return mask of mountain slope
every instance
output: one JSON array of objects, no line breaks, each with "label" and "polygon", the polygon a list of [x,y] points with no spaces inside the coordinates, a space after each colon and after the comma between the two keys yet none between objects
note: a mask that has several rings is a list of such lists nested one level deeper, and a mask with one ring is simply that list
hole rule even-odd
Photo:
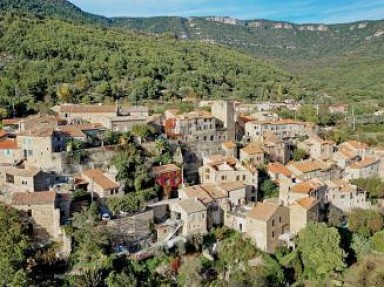
[{"label": "mountain slope", "polygon": [[291,97],[305,94],[291,75],[254,58],[249,55],[226,48],[194,42],[179,41],[169,36],[158,37],[129,33],[115,29],[76,24],[53,19],[42,19],[34,17],[5,14],[0,17],[0,54],[6,55],[8,59],[0,73],[0,102],[9,106],[14,97],[16,85],[22,100],[31,104],[41,101],[52,102],[65,95],[64,100],[89,102],[94,101],[111,100],[118,97],[127,98],[132,101],[164,98],[181,97],[196,94],[201,97],[266,99],[287,94]]},{"label": "mountain slope", "polygon": [[137,31],[142,33],[155,34],[171,33],[176,35],[180,39],[222,45],[251,54],[289,71],[297,76],[304,82],[309,82],[311,87],[313,82],[317,82],[315,85],[317,90],[345,99],[360,98],[365,96],[380,98],[382,94],[381,78],[384,71],[384,21],[362,21],[351,23],[331,25],[313,24],[304,24],[300,25],[291,23],[263,20],[241,21],[227,17],[192,17],[188,18],[174,17],[130,18],[106,18],[93,15],[84,12],[66,0],[3,0],[0,4],[1,11],[32,12],[48,17],[63,19],[77,23],[95,24],[126,30]]},{"label": "mountain slope", "polygon": [[79,8],[70,2],[65,0],[0,0],[0,11],[6,12],[27,13],[27,14],[31,13],[40,15],[53,17],[69,21],[73,21],[86,23],[101,24],[108,24],[109,20],[104,17],[87,13],[83,11]]}]

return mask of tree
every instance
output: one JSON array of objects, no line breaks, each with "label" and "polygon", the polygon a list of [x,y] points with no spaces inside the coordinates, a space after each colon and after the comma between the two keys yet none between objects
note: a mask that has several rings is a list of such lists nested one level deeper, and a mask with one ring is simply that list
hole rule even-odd
[{"label": "tree", "polygon": [[64,83],[66,84],[62,84],[57,90],[57,95],[60,101],[66,103],[72,102],[73,100],[72,95],[73,97],[73,92],[70,86],[71,85]]},{"label": "tree", "polygon": [[21,213],[12,207],[4,205],[0,205],[0,250],[1,257],[0,262],[1,273],[0,278],[0,286],[24,286],[27,280],[27,276],[23,266],[25,262],[25,254],[29,246],[26,226]]},{"label": "tree", "polygon": [[137,281],[135,277],[132,273],[128,273],[124,272],[118,273],[116,271],[112,271],[114,272],[111,272],[106,280],[106,283],[108,287],[119,287],[123,286],[128,287],[136,287],[137,285]]},{"label": "tree", "polygon": [[345,267],[344,261],[345,255],[344,251],[340,247],[340,236],[337,229],[333,227],[329,227],[323,223],[316,223],[312,222],[307,225],[307,227],[298,234],[297,249],[302,260],[304,268],[304,275],[307,279],[318,280],[318,279],[322,280],[330,277],[334,274],[342,271]]},{"label": "tree", "polygon": [[308,152],[302,149],[298,148],[297,148],[293,151],[293,155],[292,156],[294,161],[299,161],[303,159],[307,159],[309,156]]},{"label": "tree", "polygon": [[260,190],[263,198],[270,198],[278,196],[279,192],[279,188],[278,187],[272,180],[268,179],[265,180],[264,179],[260,186]]},{"label": "tree", "polygon": [[179,274],[178,272],[177,280],[181,287],[182,286],[188,286],[195,287],[200,286],[202,285],[202,281],[203,279],[201,274],[202,268],[202,264],[199,258],[187,257],[188,261],[185,261],[178,270]]},{"label": "tree", "polygon": [[112,257],[108,256],[107,252],[108,243],[108,239],[106,234],[96,227],[92,212],[84,212],[74,214],[73,226],[76,228],[73,234],[74,238],[75,246],[72,260],[73,260],[74,269],[79,271],[80,275],[79,281],[84,283],[88,286],[98,286],[103,280],[103,272],[112,267]]},{"label": "tree", "polygon": [[137,124],[139,125],[134,125],[132,129],[132,135],[136,136],[139,140],[140,145],[141,143],[143,138],[151,136],[154,132],[154,128],[152,126],[143,124]]},{"label": "tree", "polygon": [[374,178],[361,178],[352,180],[353,185],[354,184],[358,186],[357,187],[368,192],[368,197],[375,200],[384,197],[384,183],[382,179],[373,177]]},{"label": "tree", "polygon": [[351,247],[353,250],[357,259],[360,261],[361,260],[367,255],[371,253],[373,248],[372,243],[370,240],[364,237],[357,234],[353,234],[352,240]]},{"label": "tree", "polygon": [[379,252],[384,253],[384,231],[381,231],[374,234],[371,239],[372,245],[374,250]]},{"label": "tree", "polygon": [[354,209],[348,216],[348,226],[351,231],[355,232],[361,236],[368,237],[381,230],[383,226],[383,219],[381,215],[377,211],[371,210],[358,209]]}]

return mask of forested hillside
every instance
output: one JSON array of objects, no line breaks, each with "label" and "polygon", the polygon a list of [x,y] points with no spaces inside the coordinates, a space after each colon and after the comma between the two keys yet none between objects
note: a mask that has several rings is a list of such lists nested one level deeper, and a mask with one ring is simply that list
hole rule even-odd
[{"label": "forested hillside", "polygon": [[[4,37],[13,41],[0,43],[4,54],[0,56],[0,67],[7,58],[9,63],[5,71],[7,80],[2,80],[1,88],[10,91],[9,85],[3,83],[14,77],[7,74],[19,64],[9,61],[11,55],[26,61],[25,74],[36,68],[35,80],[28,80],[28,74],[22,82],[34,82],[41,79],[46,83],[42,93],[54,97],[60,84],[68,82],[77,98],[81,100],[86,93],[88,100],[100,100],[106,94],[129,95],[133,98],[133,92],[140,94],[137,98],[157,98],[165,92],[186,94],[190,89],[200,95],[258,98],[279,97],[286,92],[299,97],[302,93],[283,71],[265,73],[269,65],[278,66],[287,71],[296,79],[300,79],[300,85],[306,89],[307,93],[328,94],[336,101],[359,101],[366,98],[382,99],[383,83],[381,79],[384,72],[384,21],[364,21],[336,25],[300,24],[262,20],[241,21],[226,17],[199,17],[107,18],[86,13],[66,0],[5,0],[0,2],[0,10],[15,13],[34,13],[45,19],[39,22],[35,30],[30,22],[12,32],[3,22],[6,31]],[[109,69],[114,65],[110,59],[116,56],[124,59],[122,75],[110,75]],[[59,64],[65,69],[47,77],[41,74],[47,70],[35,67],[49,65],[56,69]],[[146,72],[143,63],[147,63],[159,67],[162,75]],[[86,78],[86,89],[78,89],[73,86],[79,76]],[[263,65],[259,60],[215,46],[225,46],[264,60]],[[26,83],[20,83],[21,94],[29,93],[35,95]],[[18,40],[25,50],[13,51],[7,44],[19,45]],[[81,55],[65,61],[69,50]],[[244,72],[255,64],[262,72]],[[227,71],[210,60],[226,62]],[[47,19],[60,19],[80,26],[75,26]],[[95,69],[104,69],[100,76],[94,77]],[[83,59],[99,59],[98,64],[90,63]],[[146,86],[149,92],[137,89],[135,85]],[[104,42],[119,43],[101,46],[98,40]],[[142,49],[150,49],[148,60]],[[241,72],[228,71],[234,67],[240,67]],[[141,32],[142,36],[136,36],[130,32]],[[97,31],[89,26],[105,28]],[[139,73],[132,74],[132,69],[139,69]],[[284,75],[282,80],[275,75]],[[51,37],[58,31],[57,38]],[[138,61],[132,55],[142,58]],[[250,80],[255,73],[255,81]],[[20,37],[18,32],[25,36]]]},{"label": "forested hillside", "polygon": [[0,50],[3,68],[0,74],[0,104],[10,106],[16,95],[16,101],[28,102],[30,107],[36,102],[43,101],[52,103],[58,99],[68,101],[96,102],[121,97],[134,101],[195,95],[200,97],[223,98],[240,98],[267,99],[271,97],[281,97],[285,94],[297,97],[304,95],[294,78],[285,72],[260,61],[244,53],[240,53],[226,48],[201,43],[180,41],[168,35],[160,37],[130,33],[109,28],[98,28],[91,26],[79,25],[58,20],[44,19],[7,14],[3,14],[0,19]]},{"label": "forested hillside", "polygon": [[85,23],[101,24],[106,25],[111,21],[109,19],[104,17],[84,12],[79,8],[70,2],[65,0],[0,0],[0,11],[5,12],[25,13],[28,14],[32,13],[44,16],[48,16],[62,19],[68,21],[73,21]]}]

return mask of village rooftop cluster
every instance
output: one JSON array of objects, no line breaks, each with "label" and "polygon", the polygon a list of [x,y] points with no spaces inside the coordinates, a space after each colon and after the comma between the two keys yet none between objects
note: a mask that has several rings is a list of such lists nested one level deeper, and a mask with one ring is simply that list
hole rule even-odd
[{"label": "village rooftop cluster", "polygon": [[[151,114],[149,108],[144,106],[125,106],[118,103],[110,105],[63,104],[52,108],[52,115],[37,115],[19,119],[15,118],[3,120],[3,128],[0,132],[0,177],[1,201],[23,211],[28,215],[35,238],[43,242],[60,242],[62,256],[67,256],[71,251],[71,239],[65,231],[65,226],[70,225],[73,212],[81,209],[81,202],[75,201],[73,195],[78,189],[90,194],[93,201],[99,201],[103,227],[119,230],[121,234],[119,245],[129,246],[131,239],[141,243],[140,247],[129,255],[140,259],[153,255],[155,247],[162,246],[170,247],[197,234],[206,234],[212,227],[225,226],[238,231],[250,239],[261,251],[274,252],[278,246],[285,245],[294,249],[296,235],[311,221],[324,221],[332,209],[348,212],[355,208],[370,209],[372,204],[367,200],[366,192],[351,183],[353,179],[383,176],[383,150],[374,149],[359,141],[348,141],[340,144],[320,138],[318,127],[313,123],[279,118],[273,110],[281,107],[297,111],[299,104],[295,102],[246,104],[228,101],[212,101],[196,103],[196,110],[184,113],[177,109],[166,110],[163,114]],[[112,212],[107,208],[106,201],[111,198],[124,196],[125,186],[118,178],[118,171],[111,161],[117,149],[125,145],[124,138],[120,138],[115,145],[104,143],[105,134],[119,134],[131,132],[137,125],[151,127],[152,136],[135,137],[136,144],[149,153],[158,140],[165,141],[170,147],[172,156],[169,163],[155,165],[148,176],[154,179],[158,188],[161,192],[158,199],[150,199],[138,213],[128,213],[123,210]],[[278,196],[267,198],[260,195],[260,184],[267,179],[278,187]],[[304,150],[308,156],[298,161],[292,161],[292,152],[296,149]],[[156,241],[146,240],[151,232],[151,226],[155,227]],[[343,113],[342,107],[334,106],[330,112]],[[75,143],[84,142],[83,148],[77,149]]]}]

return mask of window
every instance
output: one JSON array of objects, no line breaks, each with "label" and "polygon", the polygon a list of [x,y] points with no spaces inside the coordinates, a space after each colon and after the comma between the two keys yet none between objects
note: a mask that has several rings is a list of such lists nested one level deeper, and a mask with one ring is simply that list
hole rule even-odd
[{"label": "window", "polygon": [[32,210],[28,209],[30,210],[27,210],[27,215],[28,217],[32,217]]},{"label": "window", "polygon": [[26,180],[22,180],[22,185],[27,185],[28,184]]},{"label": "window", "polygon": [[275,232],[272,232],[272,238],[274,238],[275,234]]},{"label": "window", "polygon": [[273,219],[272,221],[272,227],[276,226],[275,225],[275,221]]},{"label": "window", "polygon": [[244,174],[243,176],[243,181],[247,180],[246,179],[246,176]]},{"label": "window", "polygon": [[236,177],[236,181],[240,181],[240,176],[238,174]]},{"label": "window", "polygon": [[227,176],[223,175],[222,174],[222,178],[221,176],[222,180],[226,180],[227,178]]},{"label": "window", "polygon": [[282,217],[279,217],[279,223],[283,222],[282,221]]},{"label": "window", "polygon": [[14,184],[14,176],[10,174],[6,174],[6,183],[10,183]]}]

